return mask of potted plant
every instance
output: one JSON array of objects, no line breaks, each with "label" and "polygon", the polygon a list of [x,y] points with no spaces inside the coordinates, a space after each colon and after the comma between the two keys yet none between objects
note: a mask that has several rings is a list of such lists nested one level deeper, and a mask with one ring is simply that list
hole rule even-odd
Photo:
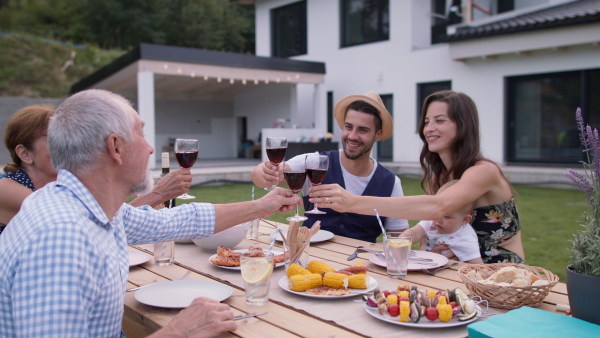
[{"label": "potted plant", "polygon": [[572,264],[567,267],[566,280],[569,300],[573,317],[581,319],[600,325],[600,308],[597,304],[597,300],[600,299],[600,137],[597,129],[592,129],[589,125],[585,126],[580,108],[577,108],[576,117],[582,144],[587,160],[582,162],[584,175],[569,168],[566,174],[584,194],[590,209],[584,213],[581,221],[583,228],[574,235],[573,246],[570,251]]}]

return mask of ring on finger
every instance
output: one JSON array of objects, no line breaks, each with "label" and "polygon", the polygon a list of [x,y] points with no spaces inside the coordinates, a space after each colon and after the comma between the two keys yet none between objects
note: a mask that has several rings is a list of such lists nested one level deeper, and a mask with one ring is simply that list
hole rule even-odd
[{"label": "ring on finger", "polygon": [[327,197],[326,200],[328,204],[331,204],[331,200],[330,197]]}]

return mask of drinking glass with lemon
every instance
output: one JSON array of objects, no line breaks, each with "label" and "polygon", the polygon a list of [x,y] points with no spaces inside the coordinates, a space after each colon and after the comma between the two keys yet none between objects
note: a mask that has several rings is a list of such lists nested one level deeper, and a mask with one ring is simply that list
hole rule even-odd
[{"label": "drinking glass with lemon", "polygon": [[405,278],[407,274],[409,257],[410,255],[412,243],[412,238],[411,234],[397,233],[386,233],[384,240],[385,251],[387,272],[388,276],[394,278]]},{"label": "drinking glass with lemon", "polygon": [[270,251],[265,254],[261,252],[263,256],[259,255],[255,252],[247,252],[241,254],[241,272],[244,283],[246,299],[246,304],[254,306],[260,306],[268,304],[269,295],[270,281],[274,264],[274,256]]}]

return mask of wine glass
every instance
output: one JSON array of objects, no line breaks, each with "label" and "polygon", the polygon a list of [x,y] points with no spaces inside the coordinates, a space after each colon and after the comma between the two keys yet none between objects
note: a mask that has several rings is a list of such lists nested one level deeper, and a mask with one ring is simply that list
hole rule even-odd
[{"label": "wine glass", "polygon": [[[294,193],[298,193],[302,188],[305,182],[306,178],[306,163],[292,163],[291,166],[287,164],[287,169],[284,162],[283,169],[284,177],[289,187]],[[299,216],[298,210],[298,206],[296,203],[296,211],[295,216],[286,218],[287,221],[294,221],[298,222],[303,221],[309,219],[304,216]]]},{"label": "wine glass", "polygon": [[[320,185],[323,181],[328,171],[329,157],[325,155],[313,154],[308,154],[305,159],[307,176],[313,187],[314,186]],[[326,212],[319,210],[315,205],[311,211],[305,211],[305,213],[314,214],[326,214]]]},{"label": "wine glass", "polygon": [[[181,168],[188,169],[192,167],[196,161],[198,155],[199,147],[199,141],[195,139],[183,139],[177,138],[175,142],[174,148],[177,161],[181,167]],[[179,199],[193,199],[197,197],[185,193],[177,197]]]},{"label": "wine glass", "polygon": [[[268,157],[270,162],[277,167],[276,170],[278,170],[278,166],[283,160],[285,156],[287,148],[287,138],[283,137],[266,137],[266,153]],[[272,190],[276,187],[276,183],[271,186],[264,189],[268,191]]]}]

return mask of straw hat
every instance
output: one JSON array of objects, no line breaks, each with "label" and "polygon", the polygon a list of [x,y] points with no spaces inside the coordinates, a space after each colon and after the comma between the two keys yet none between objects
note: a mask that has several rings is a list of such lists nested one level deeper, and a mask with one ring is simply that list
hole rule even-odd
[{"label": "straw hat", "polygon": [[382,132],[381,141],[391,137],[393,132],[393,121],[392,117],[384,105],[380,97],[377,93],[371,91],[364,95],[349,95],[340,100],[336,105],[334,111],[334,115],[341,129],[343,129],[346,111],[349,105],[355,101],[362,100],[372,105],[379,111],[379,115],[382,121]]}]

